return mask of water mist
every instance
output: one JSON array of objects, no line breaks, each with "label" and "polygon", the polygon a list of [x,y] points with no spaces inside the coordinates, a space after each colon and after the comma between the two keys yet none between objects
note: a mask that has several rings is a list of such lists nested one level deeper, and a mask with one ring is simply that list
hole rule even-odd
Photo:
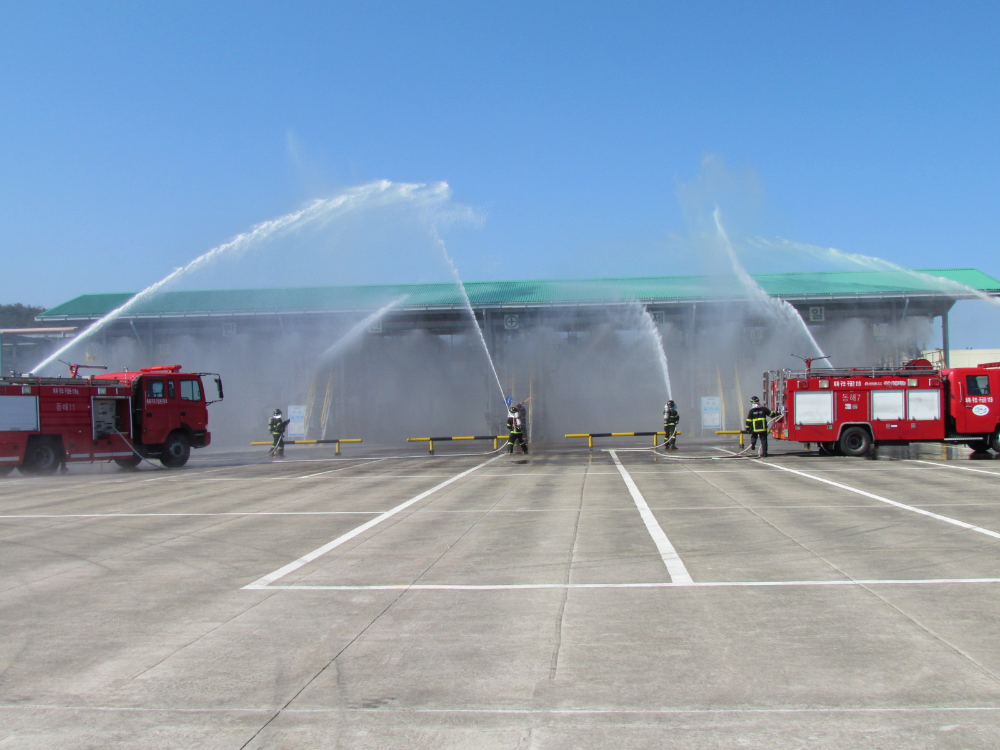
[{"label": "water mist", "polygon": [[803,332],[818,356],[829,360],[795,307],[786,301],[769,295],[752,277],[741,264],[721,220],[721,212],[717,207],[713,214],[718,237],[727,254],[732,268],[738,280],[747,292],[751,301],[768,311],[771,317],[785,321]]},{"label": "water mist", "polygon": [[237,256],[269,239],[311,224],[324,225],[347,213],[366,207],[410,202],[427,204],[440,202],[447,198],[447,185],[441,183],[429,186],[421,184],[398,183],[382,180],[348,190],[334,198],[311,201],[306,207],[278,218],[261,223],[221,245],[215,247],[135,295],[119,307],[106,314],[34,367],[32,371],[36,373],[56,360],[73,346],[89,338],[115,320],[134,309],[181,278],[207,266],[220,258]]}]

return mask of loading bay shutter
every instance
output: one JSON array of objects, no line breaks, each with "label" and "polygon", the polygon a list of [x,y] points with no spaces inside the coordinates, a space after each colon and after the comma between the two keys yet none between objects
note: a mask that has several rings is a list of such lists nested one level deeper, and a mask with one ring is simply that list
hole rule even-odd
[{"label": "loading bay shutter", "polygon": [[11,395],[2,395],[0,399],[0,431],[35,431],[39,429],[37,396]]}]

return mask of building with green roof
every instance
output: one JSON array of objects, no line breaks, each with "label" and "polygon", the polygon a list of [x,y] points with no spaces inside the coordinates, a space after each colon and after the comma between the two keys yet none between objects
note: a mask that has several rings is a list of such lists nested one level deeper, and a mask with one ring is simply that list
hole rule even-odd
[{"label": "building with green roof", "polygon": [[[375,309],[402,297],[397,310],[419,318],[420,314],[461,309],[465,303],[458,284],[427,284],[186,291],[168,291],[157,294],[127,310],[120,318],[130,320],[179,317],[203,318],[346,313]],[[1000,281],[974,269],[932,269],[920,271],[870,271],[764,274],[751,277],[763,292],[802,308],[828,303],[832,309],[866,307],[874,312],[893,300],[913,305],[913,314],[938,315],[957,300],[975,298],[978,294],[1000,296]],[[654,310],[753,298],[754,292],[744,287],[734,275],[520,281],[469,282],[464,285],[470,304],[479,316],[488,311],[581,308],[636,301]],[[84,294],[40,314],[39,321],[94,321],[125,304],[135,293]]]},{"label": "building with green roof", "polygon": [[[761,371],[802,365],[795,357],[829,354],[837,367],[895,364],[919,355],[940,328],[947,349],[949,311],[958,300],[1000,297],[1000,281],[972,268],[763,274],[740,280],[736,275],[540,280],[423,284],[183,291],[83,295],[47,310],[36,319],[45,326],[76,328],[79,342],[58,358],[119,368],[178,363],[194,370],[223,372],[228,397],[212,418],[236,445],[261,428],[260,414],[269,415],[275,406],[305,405],[310,438],[325,434],[391,441],[418,434],[488,434],[503,427],[503,397],[532,398],[532,428],[541,439],[558,439],[563,432],[649,430],[668,393],[690,420],[708,396],[721,398],[723,422],[731,427],[745,397],[759,391]],[[20,371],[32,370],[58,342],[22,342]],[[79,333],[105,318],[92,335]],[[470,308],[482,337],[471,326]]]},{"label": "building with green roof", "polygon": [[[489,336],[499,331],[511,336],[538,326],[553,326],[568,332],[582,332],[601,318],[602,310],[618,305],[639,304],[652,313],[657,323],[671,325],[692,335],[700,318],[731,314],[734,305],[744,305],[753,319],[753,304],[765,296],[790,303],[809,326],[818,328],[841,319],[863,319],[873,326],[893,326],[907,318],[940,319],[947,349],[947,313],[957,300],[1000,296],[1000,281],[976,269],[929,269],[914,271],[900,269],[754,275],[755,288],[744,284],[734,275],[468,282],[463,287],[480,326]],[[85,294],[39,314],[38,320],[49,325],[88,325],[125,306],[103,336],[134,336],[154,347],[158,338],[175,335],[233,335],[240,330],[284,330],[328,325],[331,320],[360,317],[391,304],[378,329],[384,335],[418,329],[441,335],[453,334],[467,325],[466,303],[458,283],[184,291],[164,291],[129,304],[134,293]]]}]

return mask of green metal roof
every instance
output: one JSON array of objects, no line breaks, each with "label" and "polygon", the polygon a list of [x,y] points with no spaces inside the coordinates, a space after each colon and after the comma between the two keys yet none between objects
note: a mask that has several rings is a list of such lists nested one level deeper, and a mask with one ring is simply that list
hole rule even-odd
[{"label": "green metal roof", "polygon": [[[451,307],[464,304],[457,284],[442,284],[388,285],[162,292],[136,305],[127,316],[225,315],[339,311],[377,308],[404,297],[399,307],[413,309]],[[572,305],[636,300],[647,303],[747,297],[746,292],[733,275],[525,281],[471,282],[464,284],[473,307]],[[953,299],[973,296],[968,288],[1000,296],[1000,281],[975,269],[931,269],[920,271],[872,271],[764,274],[752,277],[770,295],[787,299],[830,298],[856,298],[870,296],[934,295]],[[133,293],[85,294],[55,307],[37,317],[41,320],[98,318],[128,302]]]}]

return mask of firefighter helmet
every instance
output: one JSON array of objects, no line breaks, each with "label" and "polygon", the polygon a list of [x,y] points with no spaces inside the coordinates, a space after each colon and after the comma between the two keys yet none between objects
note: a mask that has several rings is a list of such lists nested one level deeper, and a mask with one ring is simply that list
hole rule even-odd
[{"label": "firefighter helmet", "polygon": [[280,409],[276,408],[274,411],[274,415],[278,416],[282,415],[282,413]]},{"label": "firefighter helmet", "polygon": [[666,405],[667,408],[670,408],[675,406],[675,402],[673,400],[669,400]]},{"label": "firefighter helmet", "polygon": [[754,396],[750,398],[751,403],[759,403],[759,398],[756,396]]}]

